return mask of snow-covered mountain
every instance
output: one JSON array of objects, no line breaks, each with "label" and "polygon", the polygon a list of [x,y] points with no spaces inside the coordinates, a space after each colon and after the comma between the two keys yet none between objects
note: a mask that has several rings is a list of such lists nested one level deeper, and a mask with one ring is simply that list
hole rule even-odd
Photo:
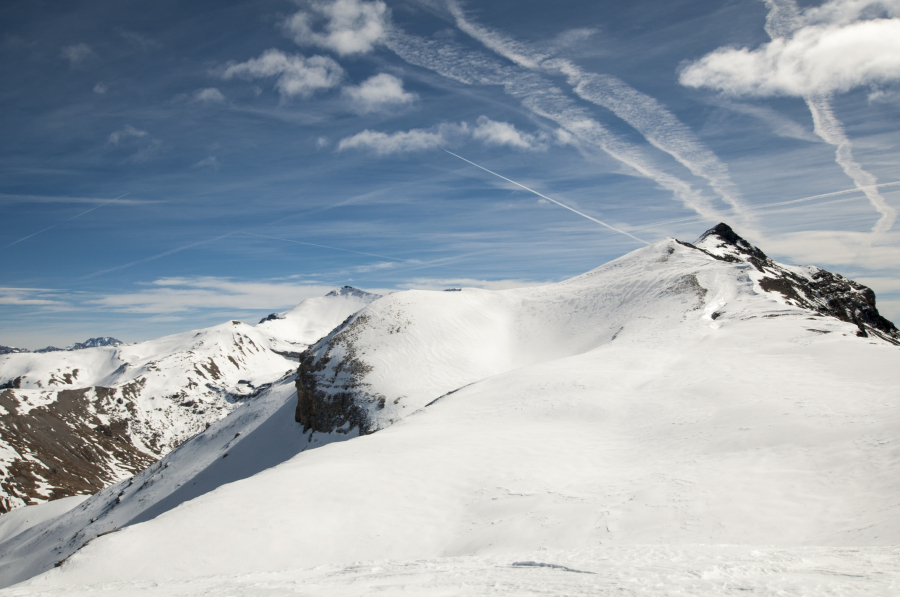
[{"label": "snow-covered mountain", "polygon": [[10,354],[0,357],[0,460],[0,513],[25,504],[98,491],[141,470],[189,438],[214,423],[285,375],[293,375],[296,363],[280,353],[287,347],[298,352],[344,319],[378,297],[361,291],[342,289],[325,297],[306,300],[279,319],[253,327],[237,321],[127,346],[106,338],[93,339],[76,350]]},{"label": "snow-covered mountain", "polygon": [[286,377],[128,481],[103,490],[60,517],[33,525],[0,545],[0,580],[4,586],[48,571],[2,595],[294,594],[329,595],[369,594],[743,594],[757,590],[774,594],[889,594],[900,580],[896,546],[900,541],[900,409],[895,372],[900,362],[900,332],[878,314],[871,290],[821,269],[778,264],[721,224],[693,244],[667,239],[559,284],[502,291],[398,292],[374,301],[306,350],[295,383]]},{"label": "snow-covered mountain", "polygon": [[282,313],[272,313],[258,323],[257,328],[271,337],[273,350],[292,355],[297,355],[330,331],[347,316],[358,311],[381,296],[348,286],[338,289],[330,292],[324,297],[308,299],[291,309]]},{"label": "snow-covered mountain", "polygon": [[0,355],[32,352],[39,353],[57,352],[79,350],[87,348],[92,348],[104,346],[118,346],[126,344],[118,339],[110,337],[97,337],[95,338],[90,338],[84,342],[76,343],[65,348],[59,348],[50,346],[32,351],[31,350],[5,346],[0,346]]}]

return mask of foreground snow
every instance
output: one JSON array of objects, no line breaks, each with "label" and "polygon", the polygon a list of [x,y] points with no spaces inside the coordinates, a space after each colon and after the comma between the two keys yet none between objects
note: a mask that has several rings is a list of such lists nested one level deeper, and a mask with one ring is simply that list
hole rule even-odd
[{"label": "foreground snow", "polygon": [[[900,587],[900,550],[893,548],[792,548],[703,545],[607,547],[575,552],[528,552],[490,556],[364,562],[262,572],[200,576],[176,580],[101,582],[66,588],[66,596],[165,597],[260,597],[357,597],[363,595],[380,595],[421,597],[476,596],[599,596],[688,595],[696,597],[744,596],[749,595],[863,597],[894,597]],[[37,584],[1,592],[11,597],[49,597],[63,594],[58,587]]]},{"label": "foreground snow", "polygon": [[294,423],[290,379],[274,385],[256,411],[250,403],[128,483],[100,493],[68,515],[0,544],[0,578],[5,585],[50,570],[3,594],[327,595],[360,594],[725,594],[889,594],[897,589],[900,534],[900,405],[895,388],[900,349],[879,338],[859,337],[857,325],[804,310],[760,288],[757,270],[746,263],[720,261],[695,248],[666,240],[558,285],[498,292],[396,293],[373,303],[313,348],[317,359],[305,373],[319,385],[312,407],[358,405],[353,417],[309,415],[315,424],[342,423],[328,433]]}]

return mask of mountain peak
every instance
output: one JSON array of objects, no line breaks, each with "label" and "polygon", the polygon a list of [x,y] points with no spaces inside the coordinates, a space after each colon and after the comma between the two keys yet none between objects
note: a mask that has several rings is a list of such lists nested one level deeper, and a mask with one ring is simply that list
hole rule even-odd
[{"label": "mountain peak", "polygon": [[864,285],[814,266],[797,267],[780,264],[769,258],[765,253],[742,238],[726,223],[720,223],[700,236],[694,244],[681,243],[699,250],[718,260],[735,263],[747,263],[753,266],[760,274],[756,282],[763,291],[781,294],[787,304],[806,309],[847,322],[853,323],[858,326],[857,336],[868,337],[871,333],[892,344],[900,345],[900,333],[894,324],[878,313],[874,292]]},{"label": "mountain peak", "polygon": [[764,262],[768,261],[768,257],[763,251],[751,244],[740,236],[728,225],[724,223],[719,224],[703,233],[693,244],[699,248],[720,257],[733,256],[745,262],[748,258]]},{"label": "mountain peak", "polygon": [[345,285],[326,294],[325,296],[353,296],[360,297],[375,296],[373,294],[348,285]]}]

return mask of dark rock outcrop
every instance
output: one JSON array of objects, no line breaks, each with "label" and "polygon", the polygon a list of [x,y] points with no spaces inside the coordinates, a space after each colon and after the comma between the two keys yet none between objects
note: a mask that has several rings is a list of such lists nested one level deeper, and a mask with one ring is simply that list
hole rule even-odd
[{"label": "dark rock outcrop", "polygon": [[29,350],[13,347],[0,345],[0,355],[23,353],[31,352]]},{"label": "dark rock outcrop", "polygon": [[349,318],[327,336],[301,354],[297,380],[298,402],[295,413],[295,420],[303,425],[304,431],[314,431],[326,433],[337,431],[347,433],[355,429],[362,435],[376,431],[368,414],[370,407],[383,408],[385,397],[369,395],[367,385],[360,380],[372,368],[357,357],[353,342],[361,328],[366,325],[368,318],[364,313]]},{"label": "dark rock outcrop", "polygon": [[900,345],[900,333],[894,324],[878,313],[875,294],[870,288],[844,277],[813,266],[807,266],[804,273],[798,273],[775,262],[762,251],[739,236],[727,224],[721,223],[706,232],[694,243],[681,243],[702,251],[715,259],[731,262],[748,262],[764,275],[758,282],[762,290],[781,294],[788,304],[803,308],[856,325],[858,329],[857,335],[864,337],[873,335],[893,344]]}]

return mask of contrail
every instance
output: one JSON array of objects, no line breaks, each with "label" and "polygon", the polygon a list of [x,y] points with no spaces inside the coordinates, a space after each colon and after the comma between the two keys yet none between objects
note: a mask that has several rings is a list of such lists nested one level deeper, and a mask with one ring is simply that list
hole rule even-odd
[{"label": "contrail", "polygon": [[[812,92],[803,96],[812,115],[815,133],[827,143],[835,147],[835,161],[859,189],[863,191],[873,207],[881,216],[872,229],[873,233],[884,233],[892,228],[897,218],[897,211],[877,192],[876,177],[864,169],[855,159],[852,153],[852,143],[846,135],[842,124],[832,111],[830,94],[826,92]],[[764,0],[769,9],[765,30],[773,41],[789,39],[799,30],[810,22],[795,0]]]},{"label": "contrail", "polygon": [[90,209],[71,217],[66,220],[59,222],[25,237],[17,240],[10,244],[2,248],[5,249],[17,244],[53,228],[87,214],[88,213],[124,197],[130,193],[127,193],[105,202]]},{"label": "contrail", "polygon": [[845,134],[842,124],[835,116],[831,108],[829,96],[822,94],[810,94],[804,97],[812,114],[814,125],[814,132],[827,142],[836,148],[835,161],[865,194],[874,208],[881,216],[872,229],[873,233],[882,233],[890,230],[897,218],[897,211],[887,203],[878,191],[873,188],[876,181],[876,177],[862,168],[852,155],[852,144]]},{"label": "contrail", "polygon": [[114,267],[98,271],[76,279],[80,281],[120,270],[151,261],[204,244],[216,241],[237,234],[241,234],[306,245],[341,251],[394,260],[402,262],[406,260],[393,257],[356,251],[334,247],[257,234],[238,230],[214,237],[195,242],[190,244],[179,247],[148,257]]},{"label": "contrail", "polygon": [[399,258],[363,252],[329,246],[311,243],[276,237],[246,232],[239,232],[241,234],[276,240],[298,244],[329,249],[333,250],[353,253],[363,255],[387,259],[403,262],[408,260],[406,260]]},{"label": "contrail", "polygon": [[644,244],[651,244],[625,231],[610,225],[602,221],[585,214],[519,183],[505,177],[445,149],[444,151],[472,165],[489,173],[515,185],[554,203],[568,210],[618,233],[625,235]]},{"label": "contrail", "polygon": [[431,70],[443,77],[468,85],[500,85],[506,94],[520,101],[528,111],[552,121],[579,141],[576,145],[579,151],[593,154],[594,149],[600,150],[663,188],[672,192],[675,199],[683,202],[686,207],[712,219],[719,218],[718,212],[706,197],[687,182],[660,169],[642,147],[631,142],[603,126],[588,110],[579,105],[560,89],[537,72],[514,65],[507,65],[483,53],[469,51],[460,44],[426,39],[394,29],[386,42],[387,47],[407,63]]},{"label": "contrail", "polygon": [[727,166],[710,150],[703,145],[690,129],[654,98],[635,89],[616,77],[585,72],[568,60],[552,58],[550,54],[538,51],[502,33],[469,20],[456,0],[447,0],[447,6],[460,29],[493,51],[526,69],[564,74],[578,97],[609,110],[636,130],[653,146],[670,155],[697,176],[705,178],[722,199],[740,213],[744,207],[736,187],[730,179]]},{"label": "contrail", "polygon": [[[865,187],[860,187],[827,193],[791,200],[765,204],[745,206],[745,209],[753,211],[771,207],[776,207],[806,202],[818,199],[841,195],[856,193],[864,193],[868,190],[884,187],[900,185],[900,181],[882,183]],[[676,219],[638,226],[634,228],[638,230],[650,228],[669,224],[699,221],[706,219],[698,216],[689,217]]]},{"label": "contrail", "polygon": [[225,238],[239,232],[235,231],[216,237],[199,241],[161,253],[125,264],[111,268],[95,272],[75,279],[79,281],[86,280],[97,276],[127,268],[132,266],[151,261],[197,246]]}]

